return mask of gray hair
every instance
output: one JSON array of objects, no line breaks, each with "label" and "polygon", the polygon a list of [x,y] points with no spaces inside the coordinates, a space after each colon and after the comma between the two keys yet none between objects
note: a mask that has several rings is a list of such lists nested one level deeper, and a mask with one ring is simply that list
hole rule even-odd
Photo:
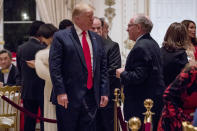
[{"label": "gray hair", "polygon": [[142,26],[142,30],[146,33],[150,33],[153,27],[153,23],[152,22],[147,16],[143,15],[136,15],[138,16],[134,17],[134,24],[140,24]]}]

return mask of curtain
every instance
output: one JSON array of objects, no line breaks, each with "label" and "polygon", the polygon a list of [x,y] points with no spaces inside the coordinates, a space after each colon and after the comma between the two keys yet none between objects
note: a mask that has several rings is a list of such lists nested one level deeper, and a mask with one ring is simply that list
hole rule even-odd
[{"label": "curtain", "polygon": [[3,15],[3,11],[2,13],[3,9],[2,11],[3,7],[3,0],[0,0],[0,22],[1,20]]},{"label": "curtain", "polygon": [[3,4],[3,0],[0,0],[0,10],[2,10]]},{"label": "curtain", "polygon": [[67,3],[69,1],[65,0],[36,0],[36,2],[40,16],[42,21],[46,22],[47,23],[51,23],[57,27],[59,26],[59,22],[64,19],[69,19],[71,18],[68,18]]}]

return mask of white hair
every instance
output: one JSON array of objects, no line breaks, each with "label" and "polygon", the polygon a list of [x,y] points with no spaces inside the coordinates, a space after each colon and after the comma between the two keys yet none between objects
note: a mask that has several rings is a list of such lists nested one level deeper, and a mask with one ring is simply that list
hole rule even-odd
[{"label": "white hair", "polygon": [[150,33],[153,27],[153,23],[152,22],[147,16],[140,14],[138,16],[137,14],[134,18],[134,24],[140,24],[142,26],[142,30],[146,33]]}]

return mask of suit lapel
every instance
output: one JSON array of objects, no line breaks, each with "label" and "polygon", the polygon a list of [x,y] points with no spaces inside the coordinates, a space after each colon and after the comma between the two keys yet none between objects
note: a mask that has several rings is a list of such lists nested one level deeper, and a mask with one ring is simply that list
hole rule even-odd
[{"label": "suit lapel", "polygon": [[77,49],[78,54],[82,63],[86,69],[87,69],[87,68],[84,55],[83,52],[83,50],[78,36],[75,29],[74,30],[74,25],[73,27],[72,25],[71,30],[70,36],[76,49]]},{"label": "suit lapel", "polygon": [[95,35],[89,31],[88,31],[92,45],[93,55],[93,73],[95,71],[96,65],[96,60],[97,56],[96,58],[97,54],[97,43]]},{"label": "suit lapel", "polygon": [[12,81],[12,75],[14,75],[13,71],[14,73],[14,69],[13,64],[11,68],[11,69],[8,75],[7,83],[11,83]]},{"label": "suit lapel", "polygon": [[0,70],[0,82],[3,82],[4,84],[4,75]]}]

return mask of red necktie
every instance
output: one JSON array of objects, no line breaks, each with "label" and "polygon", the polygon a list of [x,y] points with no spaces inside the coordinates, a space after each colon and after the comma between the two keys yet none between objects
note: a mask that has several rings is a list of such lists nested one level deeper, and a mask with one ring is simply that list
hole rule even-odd
[{"label": "red necktie", "polygon": [[83,51],[85,58],[87,68],[88,72],[88,73],[87,88],[90,89],[91,89],[93,84],[92,79],[92,69],[91,60],[91,56],[89,47],[86,37],[86,33],[84,30],[82,33],[82,39]]}]

